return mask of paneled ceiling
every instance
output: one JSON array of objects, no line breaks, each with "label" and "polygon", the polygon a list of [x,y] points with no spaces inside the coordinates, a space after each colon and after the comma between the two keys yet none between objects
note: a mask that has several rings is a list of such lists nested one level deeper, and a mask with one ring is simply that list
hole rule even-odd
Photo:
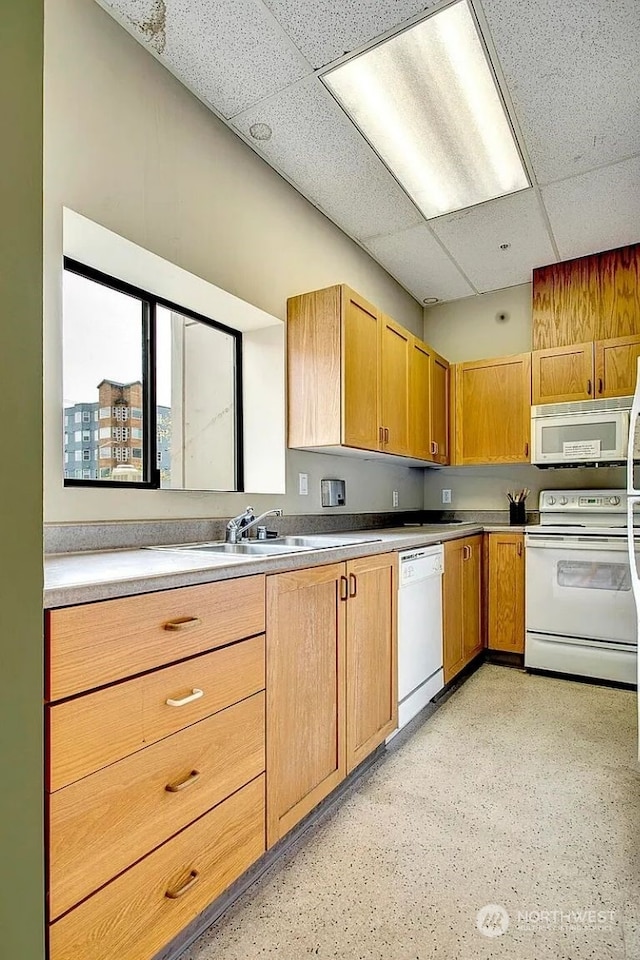
[{"label": "paneled ceiling", "polygon": [[[471,0],[533,184],[526,190],[427,221],[318,78],[320,70],[448,4],[429,0],[97,0],[109,13],[293,186],[366,250],[420,302],[431,299],[450,300],[526,282],[535,266],[640,241],[640,0]],[[268,139],[255,139],[253,134],[271,131]]]}]

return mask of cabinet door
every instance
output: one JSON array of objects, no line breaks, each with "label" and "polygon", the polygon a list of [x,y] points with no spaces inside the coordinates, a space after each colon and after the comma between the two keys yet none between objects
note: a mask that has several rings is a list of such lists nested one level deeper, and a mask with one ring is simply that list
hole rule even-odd
[{"label": "cabinet door", "polygon": [[532,358],[533,404],[540,404],[587,400],[594,397],[594,356],[593,343],[577,343],[573,346],[534,351]]},{"label": "cabinet door", "polygon": [[270,847],[337,786],[345,775],[344,724],[344,664],[346,608],[346,580],[344,564],[334,564],[267,577],[267,827],[267,842]]},{"label": "cabinet door", "polygon": [[596,327],[594,339],[599,340],[625,337],[640,333],[640,243],[599,254],[599,266],[602,304]]},{"label": "cabinet door", "polygon": [[464,666],[463,586],[464,574],[463,567],[464,539],[444,542],[443,608],[443,641],[444,675],[445,683],[449,682]]},{"label": "cabinet door", "polygon": [[489,565],[488,636],[487,640],[489,648],[517,653],[524,653],[525,623],[525,571],[524,536],[520,533],[489,534]]},{"label": "cabinet door", "polygon": [[388,554],[353,560],[346,565],[349,582],[349,599],[347,604],[346,659],[346,710],[347,772],[353,769],[363,760],[396,728],[398,703],[397,686],[396,594],[397,588],[395,554]]},{"label": "cabinet door", "polygon": [[640,335],[635,335],[610,340],[598,341],[595,345],[595,371],[596,397],[613,397],[634,395],[637,373],[637,362],[640,357]]},{"label": "cabinet door", "polygon": [[380,325],[381,337],[381,425],[383,431],[381,449],[387,452],[400,455],[409,455],[409,378],[410,344],[411,336],[408,331],[388,317],[382,316]]},{"label": "cabinet door", "polygon": [[449,463],[449,407],[450,373],[449,363],[443,358],[434,352],[431,359],[430,386],[430,411],[431,415],[430,428],[430,439],[432,454],[431,459],[438,463],[445,465]]},{"label": "cabinet door", "polygon": [[481,616],[481,581],[482,539],[481,535],[464,539],[462,560],[463,574],[463,656],[465,665],[477,655],[482,649]]},{"label": "cabinet door", "polygon": [[430,426],[431,362],[431,356],[429,348],[420,340],[413,336],[410,347],[409,382],[409,447],[411,456],[417,458],[425,460],[432,460]]},{"label": "cabinet door", "polygon": [[533,270],[533,288],[532,309],[534,350],[560,347],[595,339],[601,310],[601,292],[598,254],[539,268]]},{"label": "cabinet door", "polygon": [[[380,371],[379,367],[380,339],[377,309],[344,286],[343,293],[342,356],[343,382],[343,441],[345,445],[363,449],[376,450],[380,449],[379,434],[380,420],[379,397]],[[317,401],[322,404],[322,397]]]},{"label": "cabinet door", "polygon": [[531,382],[530,353],[497,359],[459,364],[455,367],[455,402],[456,464],[516,463],[529,461]]}]

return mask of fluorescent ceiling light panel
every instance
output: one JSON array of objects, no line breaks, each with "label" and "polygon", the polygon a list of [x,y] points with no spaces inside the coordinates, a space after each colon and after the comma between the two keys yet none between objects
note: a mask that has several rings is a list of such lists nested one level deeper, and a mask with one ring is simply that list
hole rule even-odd
[{"label": "fluorescent ceiling light panel", "polygon": [[323,75],[324,82],[422,212],[426,218],[432,218],[527,188],[529,184],[507,115],[467,0],[461,0]]}]

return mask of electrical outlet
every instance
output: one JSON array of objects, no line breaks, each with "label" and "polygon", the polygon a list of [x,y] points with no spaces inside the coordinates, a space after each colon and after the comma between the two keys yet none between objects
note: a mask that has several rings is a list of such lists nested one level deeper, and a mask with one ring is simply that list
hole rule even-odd
[{"label": "electrical outlet", "polygon": [[451,489],[442,489],[442,504],[450,504],[452,501],[452,493]]},{"label": "electrical outlet", "polygon": [[398,507],[399,505],[399,492],[394,490],[392,493],[392,506],[394,507]]},{"label": "electrical outlet", "polygon": [[308,474],[304,473],[299,473],[299,495],[308,495]]}]

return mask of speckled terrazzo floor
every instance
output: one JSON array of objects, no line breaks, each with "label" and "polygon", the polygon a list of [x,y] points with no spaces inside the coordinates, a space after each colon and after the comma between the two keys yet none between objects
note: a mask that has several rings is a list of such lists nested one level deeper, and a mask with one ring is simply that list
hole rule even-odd
[{"label": "speckled terrazzo floor", "polygon": [[[309,831],[184,956],[184,960],[250,960],[264,956],[298,960],[307,956],[353,960],[480,960],[493,957],[515,960],[640,960],[640,774],[636,759],[636,697],[634,693],[534,676],[485,664],[407,741],[380,762],[340,805]],[[486,904],[502,905],[511,917],[507,931],[496,938],[482,935],[476,925],[477,911]],[[605,918],[557,915],[587,910],[614,912]],[[520,916],[528,911],[550,911],[547,922]]]}]

